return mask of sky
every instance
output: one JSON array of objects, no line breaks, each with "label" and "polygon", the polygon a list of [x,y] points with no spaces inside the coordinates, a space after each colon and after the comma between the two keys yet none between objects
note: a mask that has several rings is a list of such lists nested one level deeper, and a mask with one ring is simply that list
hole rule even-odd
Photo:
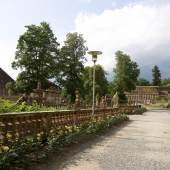
[{"label": "sky", "polygon": [[[151,79],[151,71],[154,64],[159,66],[163,77],[170,77],[170,0],[61,0],[0,0],[0,19],[1,23],[0,28],[0,67],[6,71],[14,79],[17,77],[18,71],[13,70],[10,63],[14,60],[16,47],[19,36],[25,32],[26,30],[24,26],[32,24],[38,24],[43,21],[45,21],[49,23],[57,38],[61,45],[65,38],[65,37],[68,32],[76,32],[81,33],[86,41],[86,44],[90,50],[101,50],[103,53],[98,59],[97,63],[102,65],[107,72],[110,80],[112,79],[112,73],[115,66],[115,53],[117,50],[121,50],[130,55],[132,59],[138,63],[141,69],[141,73],[140,77]],[[86,55],[88,61],[85,65],[93,65],[90,56]]]}]

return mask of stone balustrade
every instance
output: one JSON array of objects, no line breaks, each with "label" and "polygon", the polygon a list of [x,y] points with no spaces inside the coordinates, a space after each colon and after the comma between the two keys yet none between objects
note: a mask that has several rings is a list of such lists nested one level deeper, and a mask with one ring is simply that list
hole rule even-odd
[{"label": "stone balustrade", "polygon": [[[50,112],[48,111],[44,112],[40,112],[18,113],[10,113],[0,114],[0,145],[8,145],[8,146],[12,145],[18,141],[27,137],[36,135],[44,133],[50,135],[53,131],[59,127],[67,126],[78,125],[91,119],[92,117],[92,113],[91,109],[85,109],[83,110],[70,110],[60,111]],[[97,119],[109,115],[113,115],[125,112],[132,112],[136,110],[139,106],[128,106],[118,108],[102,109],[96,109],[93,118]]]}]

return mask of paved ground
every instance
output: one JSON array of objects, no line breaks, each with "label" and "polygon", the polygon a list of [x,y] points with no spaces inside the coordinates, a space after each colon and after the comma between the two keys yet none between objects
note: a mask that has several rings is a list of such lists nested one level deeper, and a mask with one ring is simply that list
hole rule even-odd
[{"label": "paved ground", "polygon": [[130,116],[131,120],[129,123],[112,131],[105,135],[98,137],[98,139],[93,139],[91,143],[85,143],[79,146],[75,146],[64,155],[59,156],[55,158],[55,157],[49,162],[36,168],[36,170],[56,170],[60,169],[65,170],[170,170],[170,111],[166,110],[153,110],[140,115]]}]

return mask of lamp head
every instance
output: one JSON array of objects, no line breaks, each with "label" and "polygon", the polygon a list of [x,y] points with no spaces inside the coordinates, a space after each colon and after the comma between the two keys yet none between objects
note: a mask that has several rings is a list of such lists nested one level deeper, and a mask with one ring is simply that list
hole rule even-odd
[{"label": "lamp head", "polygon": [[97,56],[102,54],[102,52],[100,51],[89,51],[88,54],[92,55],[92,61],[95,62],[97,61]]}]

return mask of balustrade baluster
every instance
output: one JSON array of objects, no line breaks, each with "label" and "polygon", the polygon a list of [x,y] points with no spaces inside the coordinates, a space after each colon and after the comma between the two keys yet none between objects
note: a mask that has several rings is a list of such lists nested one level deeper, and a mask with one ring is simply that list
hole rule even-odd
[{"label": "balustrade baluster", "polygon": [[10,145],[14,142],[15,136],[15,128],[13,123],[13,119],[11,116],[6,119],[7,123],[6,125],[7,127],[6,126],[7,131],[6,136],[8,145]]},{"label": "balustrade baluster", "polygon": [[5,120],[3,117],[0,121],[1,121],[0,124],[0,143],[1,145],[6,143],[7,140],[6,135],[7,134],[6,127]]},{"label": "balustrade baluster", "polygon": [[41,128],[42,126],[41,127],[42,121],[40,113],[38,116],[37,114],[37,132],[40,134],[42,130]]}]

